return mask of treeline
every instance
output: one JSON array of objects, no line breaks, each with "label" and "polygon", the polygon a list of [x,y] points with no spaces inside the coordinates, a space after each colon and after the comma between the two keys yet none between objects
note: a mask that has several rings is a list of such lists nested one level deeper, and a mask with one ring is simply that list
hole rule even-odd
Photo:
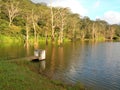
[{"label": "treeline", "polygon": [[70,9],[68,8],[55,7],[49,6],[48,7],[46,3],[33,3],[32,1],[28,0],[0,0],[0,35],[2,39],[2,36],[8,36],[16,38],[18,38],[18,37],[28,42],[30,38],[34,38],[35,43],[36,42],[39,40],[39,37],[43,37],[46,41],[47,43],[48,39],[51,39],[52,41],[56,41],[57,40],[59,44],[63,43],[64,38],[65,39],[72,40],[78,40],[76,39],[83,40],[108,40],[119,39],[120,35],[120,25],[115,24],[113,25],[108,24],[107,22],[102,20],[98,19],[95,21],[90,20],[89,17],[82,17],[78,14],[72,13]]}]

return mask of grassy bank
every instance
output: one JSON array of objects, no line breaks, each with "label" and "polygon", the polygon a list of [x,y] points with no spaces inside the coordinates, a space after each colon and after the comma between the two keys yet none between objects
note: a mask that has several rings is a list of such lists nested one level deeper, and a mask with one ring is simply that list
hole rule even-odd
[{"label": "grassy bank", "polygon": [[11,61],[13,62],[7,61],[0,61],[0,83],[1,81],[0,86],[0,90],[85,90],[79,85],[67,85],[59,81],[57,81],[51,80],[41,75],[36,73],[30,69],[26,64],[25,66],[25,63],[29,65],[31,64],[27,61],[17,62]]},{"label": "grassy bank", "polygon": [[[8,36],[0,34],[0,42],[7,43],[24,43],[25,41],[25,37],[21,36],[19,36],[19,35],[15,37],[16,36]],[[38,40],[38,42],[46,42],[46,37],[40,37],[39,35]],[[30,38],[29,36],[29,41],[30,43],[34,43],[34,37],[32,35]],[[63,41],[65,42],[72,41],[70,39],[66,38],[65,37]],[[51,42],[51,37],[48,37],[47,41],[50,42]],[[58,40],[58,38],[55,38],[56,43]]]}]

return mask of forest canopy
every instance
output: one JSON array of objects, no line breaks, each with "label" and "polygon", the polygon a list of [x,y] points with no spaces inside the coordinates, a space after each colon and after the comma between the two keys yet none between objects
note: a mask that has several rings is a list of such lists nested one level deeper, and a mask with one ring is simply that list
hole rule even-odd
[{"label": "forest canopy", "polygon": [[60,43],[61,43],[65,40],[63,39],[74,40],[78,40],[76,39],[83,40],[108,40],[119,39],[120,35],[120,25],[116,24],[112,25],[108,24],[106,21],[98,19],[94,21],[92,20],[88,17],[87,16],[83,17],[80,15],[76,13],[72,13],[70,9],[68,8],[57,7],[47,6],[47,4],[43,2],[41,3],[33,3],[32,1],[28,0],[0,0],[0,37],[1,41],[3,36],[18,38],[27,40],[28,42],[30,38],[34,38],[35,41],[39,40],[39,38],[51,39],[52,41],[56,40]]}]

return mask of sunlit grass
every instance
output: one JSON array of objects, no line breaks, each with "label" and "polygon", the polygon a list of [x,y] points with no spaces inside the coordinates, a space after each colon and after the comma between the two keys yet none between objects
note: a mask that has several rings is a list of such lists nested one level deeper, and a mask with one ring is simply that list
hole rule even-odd
[{"label": "sunlit grass", "polygon": [[0,42],[4,42],[7,43],[5,42],[10,43],[16,42],[17,44],[19,41],[19,43],[23,41],[24,40],[20,37],[19,36],[15,37],[2,35],[0,33]]},{"label": "sunlit grass", "polygon": [[64,83],[60,81],[52,80],[49,79],[37,73],[36,73],[29,68],[29,67],[31,64],[31,62],[25,61],[24,60],[20,61],[14,61],[14,60],[11,62],[12,61],[0,60],[0,90],[84,90],[84,88],[79,85],[75,86],[71,85],[67,85]]}]

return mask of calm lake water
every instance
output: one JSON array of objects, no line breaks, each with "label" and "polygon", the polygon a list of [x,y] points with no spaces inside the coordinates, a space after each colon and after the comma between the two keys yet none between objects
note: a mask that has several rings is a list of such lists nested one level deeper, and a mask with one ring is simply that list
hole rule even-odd
[{"label": "calm lake water", "polygon": [[[73,84],[76,83],[81,83],[87,87],[91,88],[93,90],[120,90],[120,42],[101,42],[97,43],[87,42],[83,42],[69,43],[71,42],[63,44],[63,47],[59,47],[56,45],[52,45],[50,44],[47,46],[44,44],[43,43],[39,45],[40,47],[40,49],[45,49],[46,51],[46,59],[47,60],[36,63],[37,66],[38,64],[38,72],[40,72],[49,77],[50,78],[64,81],[64,82]],[[34,49],[31,45],[29,48],[25,48],[23,45],[13,44],[15,45],[11,45],[3,44],[5,45],[0,45],[0,58],[10,59],[15,58],[19,58],[27,56],[30,56],[34,54]]]}]

